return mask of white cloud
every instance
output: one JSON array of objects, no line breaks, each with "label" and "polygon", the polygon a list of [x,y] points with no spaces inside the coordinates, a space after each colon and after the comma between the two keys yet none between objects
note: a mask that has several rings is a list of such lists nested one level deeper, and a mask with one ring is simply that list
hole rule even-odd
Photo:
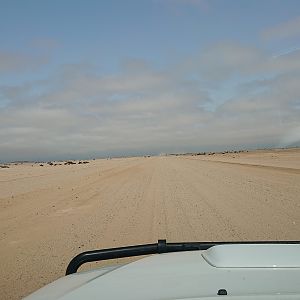
[{"label": "white cloud", "polygon": [[206,49],[197,56],[185,61],[184,66],[187,69],[187,73],[192,70],[200,75],[207,83],[218,84],[219,82],[223,82],[234,76],[266,76],[280,74],[286,72],[296,71],[300,69],[300,51],[296,51],[288,53],[285,55],[274,57],[265,51],[252,47],[233,42],[227,42],[214,45],[208,49]]},{"label": "white cloud", "polygon": [[34,70],[44,64],[48,62],[48,58],[40,56],[41,57],[34,57],[30,55],[26,55],[22,53],[16,53],[0,51],[0,73],[6,74],[12,72],[17,72],[30,71]]},{"label": "white cloud", "polygon": [[300,16],[295,18],[294,18],[273,27],[265,29],[262,33],[262,37],[267,40],[280,39],[284,39],[294,37],[299,37],[300,35]]}]

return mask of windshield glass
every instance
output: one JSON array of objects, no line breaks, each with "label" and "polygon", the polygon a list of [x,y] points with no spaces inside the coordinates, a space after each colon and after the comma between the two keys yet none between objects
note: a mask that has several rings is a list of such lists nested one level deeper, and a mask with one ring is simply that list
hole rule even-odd
[{"label": "windshield glass", "polygon": [[1,292],[4,299],[18,299],[64,275],[68,262],[80,251],[152,243],[164,238],[169,242],[200,241],[248,241],[299,240],[300,232],[300,1],[167,0],[47,1],[1,1],[0,18],[0,205]]}]

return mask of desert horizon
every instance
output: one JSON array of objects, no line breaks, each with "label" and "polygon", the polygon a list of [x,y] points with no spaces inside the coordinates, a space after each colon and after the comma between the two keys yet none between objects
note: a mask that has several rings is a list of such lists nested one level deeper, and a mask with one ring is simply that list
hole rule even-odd
[{"label": "desert horizon", "polygon": [[75,161],[79,162],[95,160],[103,159],[124,158],[146,157],[155,156],[178,156],[185,155],[183,156],[192,155],[192,156],[199,155],[203,155],[228,154],[232,153],[233,154],[246,152],[267,151],[275,151],[288,150],[299,149],[300,146],[288,146],[286,147],[269,147],[247,148],[241,147],[235,148],[228,150],[228,147],[221,150],[202,151],[172,152],[146,153],[141,154],[123,155],[109,155],[91,156],[87,156],[79,158],[71,158],[73,157],[65,158],[49,159],[27,160],[21,160],[23,159],[8,161],[0,160],[0,164],[3,166],[8,165],[29,163],[33,164],[42,163],[48,164],[46,163],[65,163],[69,161]]}]

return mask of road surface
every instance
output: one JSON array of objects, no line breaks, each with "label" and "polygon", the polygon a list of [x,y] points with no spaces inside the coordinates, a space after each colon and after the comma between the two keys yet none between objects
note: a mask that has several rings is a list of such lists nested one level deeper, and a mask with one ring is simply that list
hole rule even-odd
[{"label": "road surface", "polygon": [[300,240],[300,169],[292,164],[287,166],[243,163],[230,160],[204,159],[200,157],[171,156],[167,157],[134,158],[91,161],[85,165],[55,166],[43,166],[26,164],[0,170],[0,255],[1,259],[0,278],[1,298],[6,299],[19,299],[40,287],[63,275],[70,259],[81,251],[134,244],[151,243],[163,238],[170,242],[181,241],[269,240]]}]

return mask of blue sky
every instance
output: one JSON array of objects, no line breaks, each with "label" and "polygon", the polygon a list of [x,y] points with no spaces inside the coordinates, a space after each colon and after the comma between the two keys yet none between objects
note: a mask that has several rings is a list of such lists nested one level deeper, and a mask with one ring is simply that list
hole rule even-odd
[{"label": "blue sky", "polygon": [[213,150],[299,145],[300,135],[300,91],[297,84],[300,76],[300,1],[230,1],[180,0],[116,1],[28,1],[0,1],[0,160],[42,160],[72,157],[77,158],[112,155]]}]

